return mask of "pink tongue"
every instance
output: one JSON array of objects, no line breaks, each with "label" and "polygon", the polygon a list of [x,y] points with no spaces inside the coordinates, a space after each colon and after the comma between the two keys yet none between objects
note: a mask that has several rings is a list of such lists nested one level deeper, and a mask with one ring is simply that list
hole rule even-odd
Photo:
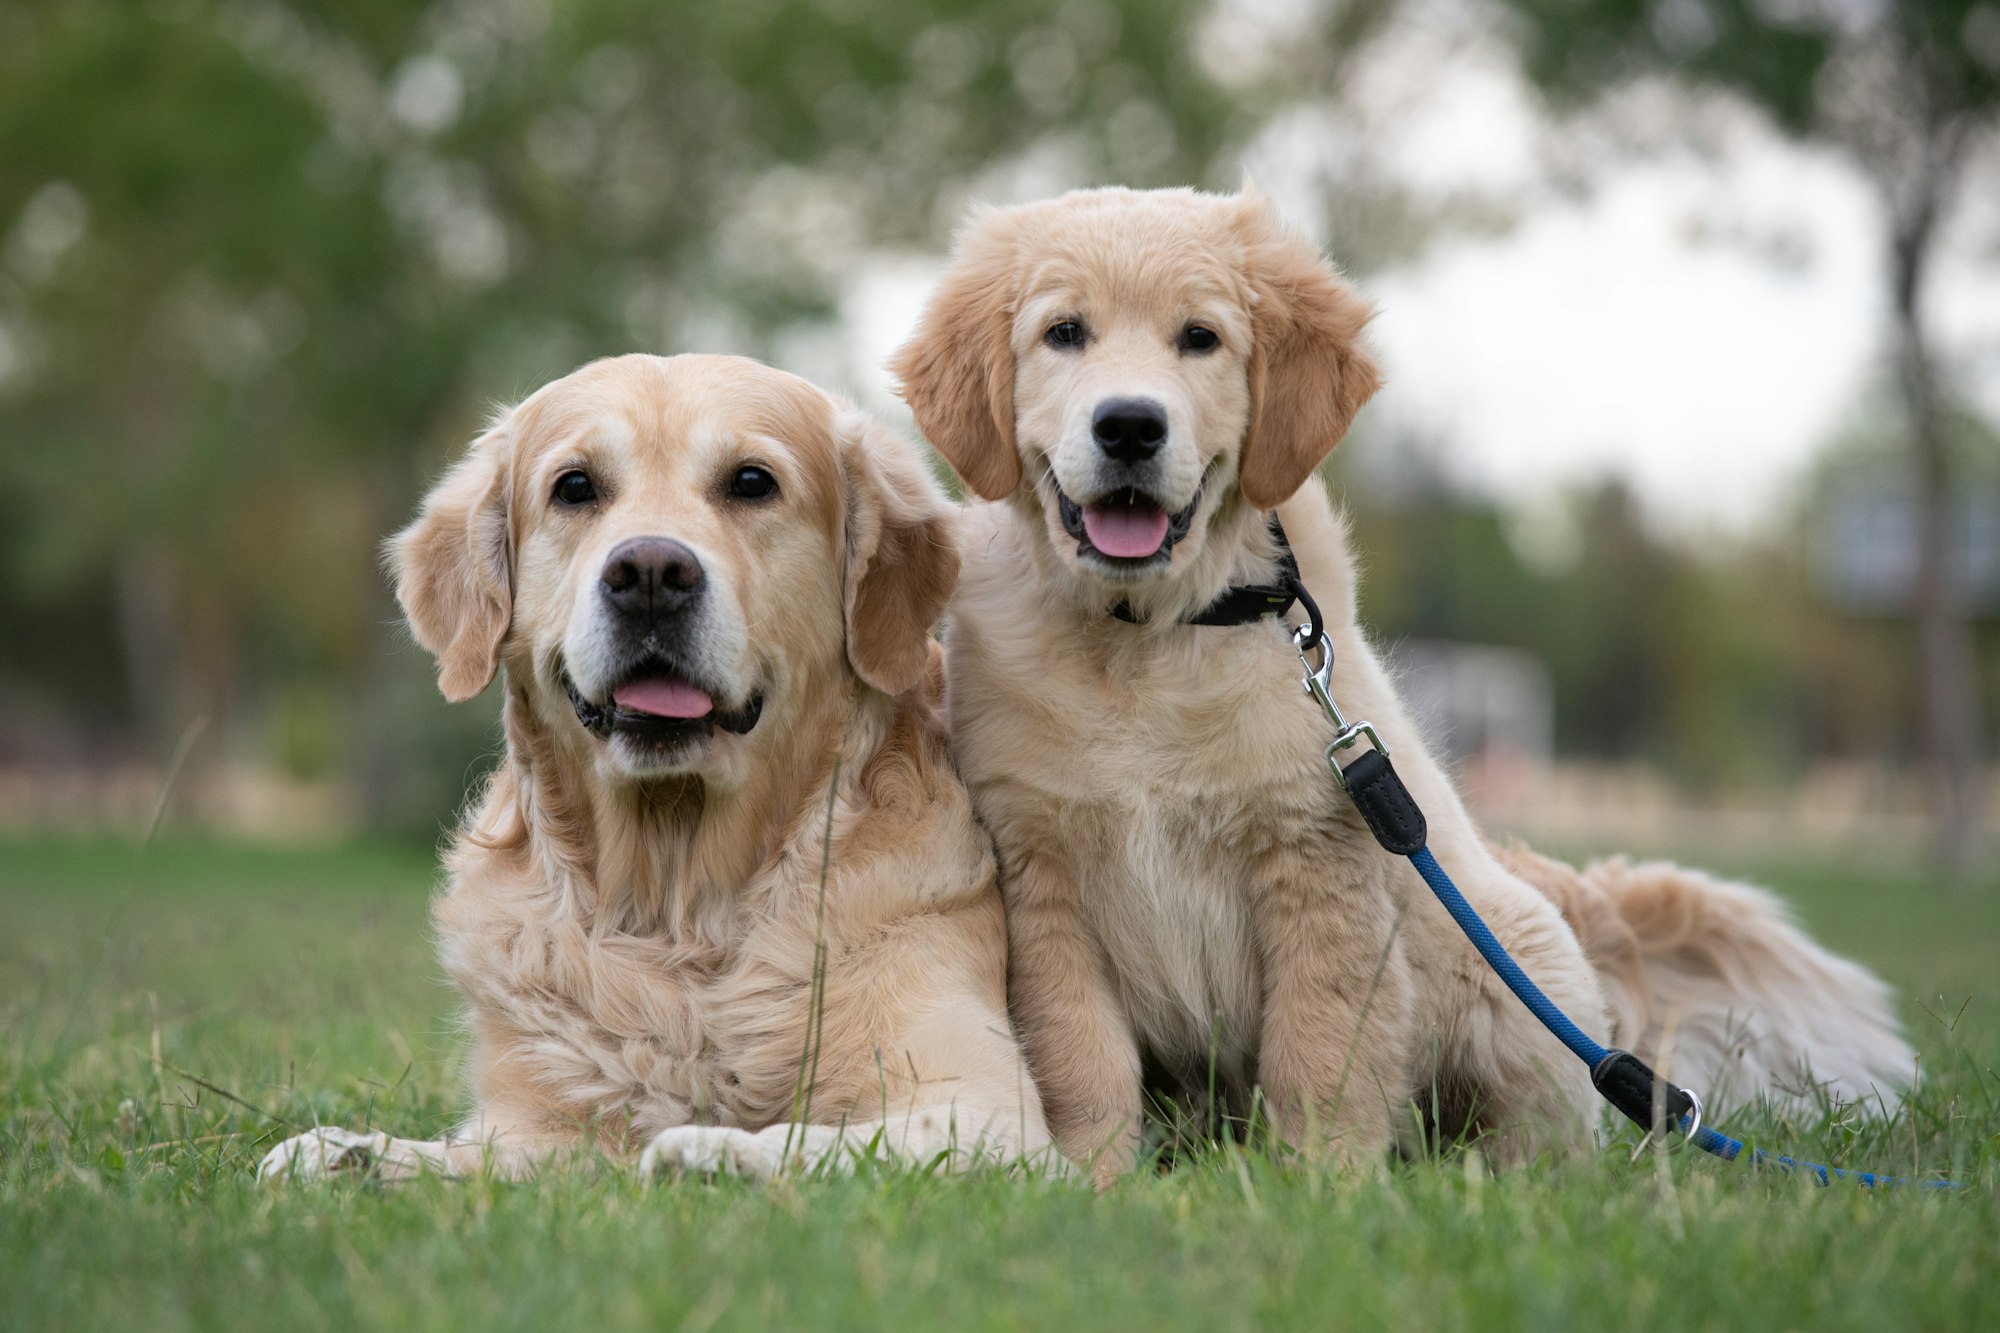
[{"label": "pink tongue", "polygon": [[1086,536],[1099,553],[1116,558],[1143,558],[1157,553],[1167,536],[1169,517],[1163,509],[1150,505],[1116,506],[1091,505],[1083,507],[1082,515]]},{"label": "pink tongue", "polygon": [[713,710],[712,700],[706,693],[686,683],[668,678],[652,678],[633,681],[618,688],[613,695],[614,702],[620,707],[634,711],[668,718],[687,719],[703,717]]}]

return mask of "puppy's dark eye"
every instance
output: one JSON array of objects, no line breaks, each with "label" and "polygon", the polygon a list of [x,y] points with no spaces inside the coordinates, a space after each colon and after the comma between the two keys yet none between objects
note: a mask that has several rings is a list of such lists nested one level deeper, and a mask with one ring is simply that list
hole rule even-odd
[{"label": "puppy's dark eye", "polygon": [[595,486],[587,473],[581,470],[571,470],[560,475],[555,483],[552,494],[556,503],[566,506],[579,506],[591,503],[598,497]]},{"label": "puppy's dark eye", "polygon": [[1064,349],[1079,348],[1084,344],[1086,337],[1085,329],[1079,321],[1065,320],[1056,323],[1047,330],[1044,336],[1045,343],[1051,347]]},{"label": "puppy's dark eye", "polygon": [[1190,324],[1182,331],[1180,342],[1182,349],[1189,352],[1202,353],[1214,350],[1219,344],[1219,336],[1214,330],[1199,324]]},{"label": "puppy's dark eye", "polygon": [[776,478],[766,469],[760,466],[746,465],[735,471],[730,480],[730,494],[736,498],[748,500],[761,500],[775,495],[778,489]]}]

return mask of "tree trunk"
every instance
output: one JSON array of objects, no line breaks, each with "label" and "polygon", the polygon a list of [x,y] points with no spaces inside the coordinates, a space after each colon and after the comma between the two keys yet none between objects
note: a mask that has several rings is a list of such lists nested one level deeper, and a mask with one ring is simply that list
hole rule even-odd
[{"label": "tree trunk", "polygon": [[1909,206],[1896,210],[1892,258],[1900,383],[1906,406],[1916,484],[1918,557],[1912,599],[1919,677],[1922,747],[1935,805],[1934,853],[1941,868],[1954,876],[1969,872],[1979,834],[1981,724],[1974,644],[1963,610],[1948,429],[1922,321],[1922,288],[1939,210],[1939,190],[1931,185]]}]

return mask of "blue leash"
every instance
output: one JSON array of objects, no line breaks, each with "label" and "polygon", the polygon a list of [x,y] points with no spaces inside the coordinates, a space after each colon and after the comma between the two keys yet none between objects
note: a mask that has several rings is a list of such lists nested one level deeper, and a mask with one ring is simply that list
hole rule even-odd
[{"label": "blue leash", "polygon": [[[1483,958],[1539,1021],[1592,1069],[1595,1082],[1599,1070],[1622,1057],[1644,1067],[1628,1053],[1604,1047],[1584,1032],[1527,976],[1438,863],[1426,845],[1407,857]],[[1698,1117],[1683,1116],[1678,1121],[1697,1147],[1726,1161],[1746,1160],[1751,1165],[1808,1173],[1824,1185],[1836,1180],[1852,1181],[1866,1187],[1898,1187],[1919,1184],[1927,1188],[1954,1188],[1949,1181],[1930,1180],[1918,1182],[1886,1174],[1832,1167],[1754,1148],[1711,1127],[1699,1124]],[[1651,1105],[1642,1117],[1634,1117],[1643,1128],[1652,1129]],[[1662,1091],[1674,1090],[1646,1069],[1647,1082],[1662,1082]],[[1629,1115],[1627,1108],[1607,1092],[1607,1098]]]},{"label": "blue leash", "polygon": [[[1479,953],[1531,1013],[1591,1070],[1593,1084],[1605,1099],[1649,1133],[1662,1124],[1673,1124],[1700,1149],[1724,1160],[1808,1174],[1824,1186],[1841,1179],[1869,1187],[1956,1188],[1949,1180],[1916,1181],[1880,1173],[1837,1168],[1751,1147],[1701,1122],[1700,1099],[1662,1078],[1630,1052],[1604,1047],[1581,1029],[1528,977],[1428,850],[1425,817],[1391,766],[1386,746],[1369,722],[1347,723],[1329,692],[1334,653],[1324,635],[1319,609],[1295,578],[1290,587],[1309,613],[1309,622],[1292,633],[1305,673],[1304,686],[1333,723],[1337,734],[1324,755],[1336,781],[1356,806],[1379,843],[1391,853],[1406,856]],[[1365,738],[1373,745],[1343,768],[1336,756]],[[1315,649],[1321,654],[1316,668],[1305,655]]]}]

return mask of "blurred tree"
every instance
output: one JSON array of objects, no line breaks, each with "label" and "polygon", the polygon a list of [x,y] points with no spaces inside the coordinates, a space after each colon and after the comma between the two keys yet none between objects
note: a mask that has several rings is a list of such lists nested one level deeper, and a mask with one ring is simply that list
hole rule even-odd
[{"label": "blurred tree", "polygon": [[2000,123],[2000,8],[1990,0],[1902,0],[1860,5],[1821,0],[1501,0],[1516,16],[1528,71],[1541,85],[1562,97],[1589,96],[1647,74],[1664,72],[1743,97],[1768,113],[1787,133],[1845,150],[1874,181],[1885,203],[1898,365],[1921,515],[1914,613],[1925,698],[1922,735],[1938,803],[1936,853],[1944,867],[1963,873],[1975,851],[1981,731],[1976,656],[1948,555],[1953,491],[1945,417],[1924,318],[1925,283],[1936,237],[1979,138]]},{"label": "blurred tree", "polygon": [[[61,0],[0,0],[0,439],[18,496],[0,545],[0,616],[48,631],[0,646],[0,677],[33,679],[38,706],[141,726],[162,757],[197,716],[210,718],[201,757],[250,747],[257,711],[303,771],[326,768],[329,743],[400,732],[344,727],[326,695],[364,691],[376,716],[408,715],[381,701],[388,607],[371,552],[490,403],[604,353],[703,346],[757,351],[785,321],[828,308],[853,260],[872,242],[934,238],[974,173],[1056,144],[1074,170],[1146,184],[1196,179],[1243,114],[1201,71],[1187,34],[1199,0],[737,0],[707,6],[634,0]],[[387,762],[353,754],[378,801],[403,801]]]},{"label": "blurred tree", "polygon": [[[1920,735],[1926,701],[1904,626],[1915,570],[1915,485],[1906,461],[1908,451],[1889,383],[1859,396],[1842,429],[1817,458],[1804,486],[1797,545],[1810,580],[1809,645],[1801,655],[1802,678],[1833,753],[1907,753],[1909,735]],[[2000,715],[2000,591],[2000,434],[1965,401],[1948,401],[1944,411],[1956,509],[1953,571],[1975,635],[1975,655],[1990,667],[1980,685],[1981,703],[1990,715]]]},{"label": "blurred tree", "polygon": [[[1906,594],[1881,595],[1882,587],[1909,583],[1909,545],[1894,532],[1869,552],[1852,551],[1857,536],[1829,518],[1854,488],[1889,480],[1896,495],[1908,495],[1907,447],[1897,422],[1870,394],[1857,401],[1846,427],[1815,462],[1794,521],[1767,531],[1691,544],[1652,532],[1638,499],[1620,482],[1605,481],[1526,511],[1509,512],[1490,497],[1454,490],[1454,473],[1419,439],[1370,436],[1363,453],[1392,453],[1402,465],[1389,474],[1341,450],[1331,469],[1365,565],[1360,604],[1370,631],[1394,653],[1404,640],[1450,640],[1522,648],[1546,665],[1555,692],[1555,747],[1562,756],[1646,764],[1703,793],[1795,781],[1802,765],[1823,762],[1871,771],[1879,760],[1910,763],[1924,703],[1920,671],[1907,647]],[[1960,556],[1989,613],[1974,620],[1981,661],[2000,665],[2000,545],[2000,436],[1960,404],[1950,412],[1958,490],[1990,508],[1983,542]],[[1832,543],[1844,568],[1857,558],[1877,581],[1858,599],[1833,586],[1844,575],[1828,571]],[[1989,670],[1980,687],[1983,706],[2000,714],[2000,670]],[[1884,780],[1881,805],[1902,807]]]},{"label": "blurred tree", "polygon": [[1566,506],[1582,558],[1541,568],[1522,558],[1510,517],[1494,504],[1431,485],[1391,503],[1358,504],[1352,512],[1356,547],[1367,554],[1361,606],[1370,629],[1392,647],[1405,638],[1472,641],[1525,649],[1547,664],[1555,690],[1555,746],[1564,755],[1655,764],[1681,780],[1708,788],[1768,780],[1810,747],[1795,699],[1798,673],[1786,650],[1803,600],[1782,552],[1756,547],[1695,553],[1650,534],[1635,498],[1622,484],[1609,481],[1570,497]]}]

